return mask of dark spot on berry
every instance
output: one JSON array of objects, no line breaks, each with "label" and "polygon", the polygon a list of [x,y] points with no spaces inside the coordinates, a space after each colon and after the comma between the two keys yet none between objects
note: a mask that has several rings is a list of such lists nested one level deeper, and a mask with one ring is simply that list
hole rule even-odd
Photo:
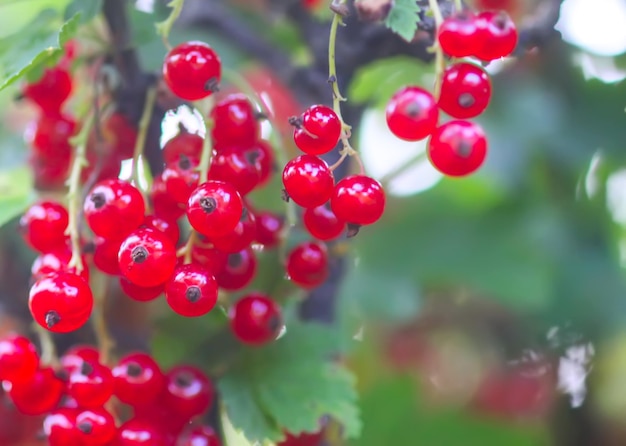
[{"label": "dark spot on berry", "polygon": [[469,143],[465,141],[461,141],[458,145],[456,149],[456,153],[460,156],[464,158],[466,158],[470,156],[472,152],[472,144]]},{"label": "dark spot on berry", "polygon": [[256,150],[249,150],[245,152],[244,156],[246,160],[247,160],[249,164],[254,165],[260,156],[260,153]]},{"label": "dark spot on berry", "polygon": [[128,376],[133,377],[138,377],[142,374],[143,370],[142,366],[134,362],[132,362],[127,365],[127,372]]},{"label": "dark spot on berry", "polygon": [[281,197],[283,201],[288,202],[290,201],[290,197],[287,191],[283,187]]},{"label": "dark spot on berry", "polygon": [[79,423],[76,425],[79,431],[80,430],[82,433],[87,434],[91,434],[93,429],[93,424],[89,421],[86,421]]},{"label": "dark spot on berry", "polygon": [[196,286],[191,286],[187,288],[185,297],[189,302],[194,303],[198,302],[200,299],[202,294],[200,288]]},{"label": "dark spot on berry", "polygon": [[503,30],[505,29],[508,22],[508,16],[506,12],[502,11],[501,11],[495,16],[494,21],[494,23],[498,29]]},{"label": "dark spot on berry", "polygon": [[204,197],[199,200],[199,203],[203,211],[207,213],[211,213],[217,209],[217,201],[212,197]]},{"label": "dark spot on berry", "polygon": [[205,91],[209,91],[213,93],[217,92],[220,90],[219,86],[219,82],[217,78],[215,77],[211,77],[205,84],[204,89]]},{"label": "dark spot on berry", "polygon": [[81,249],[82,254],[93,254],[95,251],[96,246],[95,242],[91,241],[88,241],[90,242],[86,242],[82,247],[82,251]]},{"label": "dark spot on berry", "polygon": [[90,365],[87,361],[83,361],[81,367],[80,372],[81,374],[86,376],[92,373],[93,372],[93,368],[91,364]]},{"label": "dark spot on berry", "polygon": [[185,170],[189,170],[191,167],[191,162],[189,158],[185,154],[181,154],[179,159],[178,166],[180,169]]},{"label": "dark spot on berry", "polygon": [[243,256],[239,253],[236,253],[229,255],[227,262],[229,267],[233,268],[237,268],[241,265],[243,261]]},{"label": "dark spot on berry", "polygon": [[141,264],[147,260],[149,254],[147,250],[144,246],[136,246],[131,252],[131,257],[133,262],[137,264]]},{"label": "dark spot on berry", "polygon": [[52,310],[51,310],[46,313],[45,318],[45,322],[48,329],[51,329],[61,321],[61,317],[60,316],[56,311]]},{"label": "dark spot on berry", "polygon": [[178,373],[175,378],[174,381],[177,386],[184,388],[189,387],[193,382],[194,378],[192,374],[186,371],[181,371],[183,372]]},{"label": "dark spot on berry", "polygon": [[422,110],[422,109],[418,103],[414,102],[413,102],[408,105],[407,106],[405,110],[407,115],[412,118],[415,118],[419,116]]},{"label": "dark spot on berry", "polygon": [[288,119],[289,124],[297,128],[301,128],[303,124],[302,118],[297,116],[293,116]]},{"label": "dark spot on berry", "polygon": [[347,238],[351,238],[356,236],[359,232],[361,227],[361,225],[356,224],[352,223],[348,223],[347,226]]},{"label": "dark spot on berry", "polygon": [[106,199],[103,193],[99,192],[94,192],[96,193],[91,194],[90,199],[96,209],[99,209],[106,204]]},{"label": "dark spot on berry", "polygon": [[282,326],[282,320],[280,316],[275,314],[271,316],[267,322],[267,326],[270,331],[274,333],[278,332]]},{"label": "dark spot on berry", "polygon": [[461,107],[466,108],[472,107],[475,103],[475,99],[473,95],[469,93],[464,93],[460,95],[458,99],[458,103]]},{"label": "dark spot on berry", "polygon": [[69,379],[69,375],[67,371],[63,369],[59,369],[54,371],[54,375],[59,379],[63,381],[67,381]]}]

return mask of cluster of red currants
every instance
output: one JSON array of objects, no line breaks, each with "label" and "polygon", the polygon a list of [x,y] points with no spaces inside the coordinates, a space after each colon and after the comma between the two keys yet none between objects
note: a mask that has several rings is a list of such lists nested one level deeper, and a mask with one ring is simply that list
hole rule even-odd
[{"label": "cluster of red currants", "polygon": [[[397,92],[389,101],[386,111],[387,124],[392,133],[403,140],[417,141],[430,137],[427,149],[431,164],[444,175],[458,177],[473,173],[483,164],[487,153],[487,139],[483,130],[478,124],[467,120],[478,116],[487,108],[491,97],[491,83],[488,74],[481,66],[465,61],[455,61],[441,73],[439,97],[418,86],[408,86]],[[452,58],[473,57],[485,63],[510,55],[515,49],[518,38],[516,26],[505,11],[486,11],[476,14],[466,10],[445,19],[437,29],[438,44],[443,52]],[[440,110],[455,119],[440,124]]]},{"label": "cluster of red currants", "polygon": [[[211,427],[193,422],[213,405],[214,391],[212,382],[201,370],[189,365],[175,366],[165,374],[148,354],[132,353],[122,358],[112,369],[101,363],[98,351],[91,346],[76,346],[61,356],[59,366],[54,368],[42,364],[34,345],[26,337],[11,335],[0,340],[0,378],[2,389],[18,410],[24,414],[44,417],[43,430],[50,446],[135,446],[149,444],[153,446],[221,446],[219,438]],[[118,426],[117,422],[123,415],[128,420]]]}]

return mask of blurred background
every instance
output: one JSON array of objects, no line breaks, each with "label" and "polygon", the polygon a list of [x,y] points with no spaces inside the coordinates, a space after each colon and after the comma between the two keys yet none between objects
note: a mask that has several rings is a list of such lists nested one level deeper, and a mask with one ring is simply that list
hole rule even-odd
[{"label": "blurred background", "polygon": [[[435,68],[423,58],[427,37],[418,35],[411,46],[398,40],[393,46],[372,49],[374,57],[359,57],[350,26],[358,20],[353,17],[337,36],[340,85],[350,102],[345,118],[352,124],[367,173],[384,182],[390,195],[385,218],[353,239],[339,273],[301,309],[305,318],[331,321],[358,341],[345,360],[357,376],[364,429],[361,438],[350,442],[354,446],[553,446],[625,445],[626,439],[626,207],[626,0],[475,0],[474,6],[507,9],[528,38],[518,57],[489,64],[495,94],[487,111],[479,120],[489,136],[489,155],[480,173],[464,179],[442,178],[423,156],[424,144],[399,142],[386,128],[383,108],[393,92],[408,83],[431,87]],[[238,70],[268,103],[280,123],[312,102],[329,102],[323,62],[329,15],[325,4],[317,8],[291,2],[249,0],[217,2],[189,0],[171,39],[173,44],[193,37],[209,41],[218,49],[225,63]],[[33,194],[23,133],[34,111],[14,100],[17,87],[0,92],[0,192],[9,198],[0,213],[9,215]],[[0,230],[0,332],[28,325],[26,302],[32,253],[16,237],[14,219]],[[127,340],[128,349],[152,345],[160,359],[171,364],[187,351],[181,321],[154,308],[148,311],[123,303],[129,310],[114,318],[116,335]],[[158,69],[166,52],[151,26],[166,10],[158,1],[140,0],[131,5],[132,35],[145,69]],[[16,30],[43,7],[64,8],[68,1],[0,0],[0,37]],[[244,47],[254,32],[296,67],[287,73],[265,46]],[[0,445],[12,444],[1,435],[27,425],[9,413],[0,416]],[[266,207],[280,209],[280,197],[261,191],[259,197]],[[357,25],[371,33],[389,33],[381,25]],[[97,22],[92,28],[95,49],[104,32]],[[60,346],[76,340],[60,339]],[[224,10],[231,18],[223,24]]]}]

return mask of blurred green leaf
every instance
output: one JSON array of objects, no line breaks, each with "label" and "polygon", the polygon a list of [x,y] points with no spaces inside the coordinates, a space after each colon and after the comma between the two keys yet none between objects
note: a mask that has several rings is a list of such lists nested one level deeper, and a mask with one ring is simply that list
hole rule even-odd
[{"label": "blurred green leaf", "polygon": [[26,166],[9,170],[0,171],[0,227],[25,211],[35,198],[32,188],[32,175],[29,167]]},{"label": "blurred green leaf", "polygon": [[102,8],[102,4],[103,0],[72,0],[67,6],[64,14],[65,20],[69,20],[77,14],[80,14],[80,23],[86,23],[93,19],[97,15],[99,14]]},{"label": "blurred green leaf", "polygon": [[[36,18],[43,10],[48,10],[60,16],[71,1],[87,3],[93,0],[6,0],[0,2],[0,38],[3,38],[19,31]],[[73,14],[66,17],[68,20]]]},{"label": "blurred green leaf", "polygon": [[304,431],[313,432],[318,431],[320,418],[328,414],[344,425],[346,436],[353,437],[359,434],[360,422],[356,405],[356,393],[353,376],[339,365],[331,363],[331,355],[336,352],[336,331],[321,325],[292,322],[282,338],[267,347],[247,350],[241,361],[217,382],[228,416],[236,428],[241,429],[250,441],[281,440],[283,429],[295,433]]},{"label": "blurred green leaf", "polygon": [[415,0],[396,0],[391,4],[393,5],[385,21],[385,25],[408,42],[412,41],[418,28],[417,22],[419,21],[419,16],[420,8]]}]

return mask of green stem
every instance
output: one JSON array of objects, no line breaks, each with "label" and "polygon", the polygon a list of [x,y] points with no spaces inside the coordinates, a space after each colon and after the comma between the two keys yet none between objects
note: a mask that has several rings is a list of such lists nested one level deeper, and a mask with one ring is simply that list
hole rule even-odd
[{"label": "green stem", "polygon": [[143,153],[147,137],[150,121],[153,113],[157,92],[155,87],[150,87],[147,91],[142,115],[139,124],[138,135],[134,149],[132,165],[132,181],[138,189],[143,191],[140,179],[140,157]]},{"label": "green stem", "polygon": [[[213,149],[212,136],[212,130],[214,125],[214,121],[210,117],[211,110],[214,104],[214,99],[211,97],[206,100],[206,110],[204,110],[204,119],[205,133],[200,160],[198,168],[199,172],[199,184],[205,183],[208,179],[208,174],[211,162]],[[199,106],[198,109],[203,110]]]},{"label": "green stem", "polygon": [[107,291],[108,279],[104,274],[94,271],[91,280],[91,286],[94,296],[94,308],[91,320],[100,353],[100,362],[106,365],[110,365],[111,359],[111,353],[115,345],[115,343],[108,330],[106,322],[105,307]]},{"label": "green stem", "polygon": [[425,150],[420,152],[413,157],[403,163],[386,174],[379,180],[381,184],[385,185],[392,181],[402,174],[414,167],[419,162],[423,161],[427,155]]},{"label": "green stem", "polygon": [[48,365],[56,368],[59,364],[59,360],[57,355],[56,348],[51,332],[37,323],[35,322],[33,326],[38,335],[41,347],[41,351],[40,362],[44,365]]},{"label": "green stem", "polygon": [[[443,51],[436,37],[432,49],[435,51],[435,77],[434,94],[435,98],[439,98],[440,93],[442,76],[445,69],[445,60]],[[443,17],[437,0],[429,0],[429,5],[435,21],[436,29],[435,36],[437,35],[437,31],[443,21]]]},{"label": "green stem", "polygon": [[184,4],[184,0],[171,0],[167,6],[172,8],[172,10],[167,18],[163,21],[156,24],[157,33],[162,36],[163,42],[167,49],[171,49],[171,46],[169,42],[169,36],[172,27],[174,23],[180,15]]}]

